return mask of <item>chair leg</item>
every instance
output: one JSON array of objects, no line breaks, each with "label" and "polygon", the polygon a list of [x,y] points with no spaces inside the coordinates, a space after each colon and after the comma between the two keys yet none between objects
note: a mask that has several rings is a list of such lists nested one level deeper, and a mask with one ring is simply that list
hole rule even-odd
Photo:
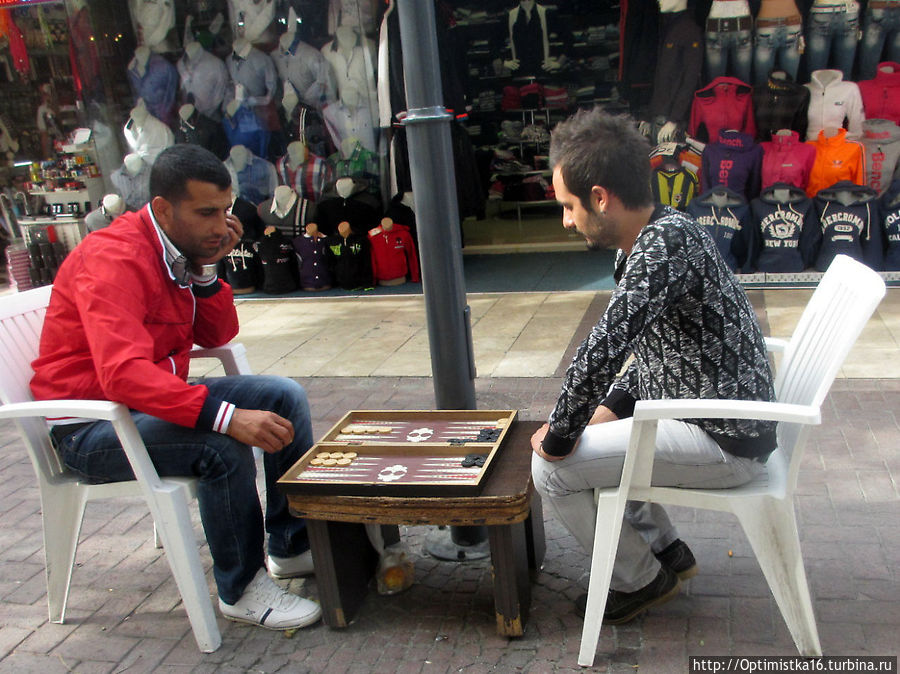
[{"label": "chair leg", "polygon": [[86,501],[83,491],[73,485],[53,485],[41,489],[41,500],[49,615],[50,622],[63,623],[78,541],[82,524]]},{"label": "chair leg", "polygon": [[734,504],[733,510],[742,525],[800,654],[804,656],[818,656],[822,654],[800,546],[793,503],[767,498],[756,501],[744,501]]},{"label": "chair leg", "polygon": [[201,564],[183,487],[169,482],[162,485],[161,490],[155,490],[155,503],[150,505],[161,537],[168,561],[180,593],[199,648],[203,652],[214,652],[222,643],[205,576]]},{"label": "chair leg", "polygon": [[163,544],[157,527],[155,521],[153,524],[153,532],[154,548],[159,549],[163,549]]},{"label": "chair leg", "polygon": [[610,584],[623,518],[626,498],[619,490],[599,492],[587,603],[578,661],[579,665],[588,667],[593,665]]}]

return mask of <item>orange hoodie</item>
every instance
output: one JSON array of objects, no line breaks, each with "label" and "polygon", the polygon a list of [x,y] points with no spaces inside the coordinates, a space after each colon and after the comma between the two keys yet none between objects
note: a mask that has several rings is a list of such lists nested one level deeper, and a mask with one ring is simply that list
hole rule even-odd
[{"label": "orange hoodie", "polygon": [[810,198],[815,197],[819,190],[826,188],[842,180],[847,180],[860,185],[865,185],[864,148],[860,143],[846,139],[847,129],[840,128],[836,135],[826,138],[824,130],[820,131],[816,140],[806,142],[817,150],[806,191]]}]

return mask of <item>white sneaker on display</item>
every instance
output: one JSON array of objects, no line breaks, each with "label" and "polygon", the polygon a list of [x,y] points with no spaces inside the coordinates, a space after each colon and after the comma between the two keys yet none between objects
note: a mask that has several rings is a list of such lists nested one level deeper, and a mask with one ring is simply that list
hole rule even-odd
[{"label": "white sneaker on display", "polygon": [[313,624],[320,619],[322,613],[320,605],[306,598],[289,593],[277,586],[267,574],[265,568],[261,568],[248,585],[240,599],[232,606],[219,599],[220,612],[227,619],[261,626],[273,630],[284,630],[303,627]]},{"label": "white sneaker on display", "polygon": [[279,580],[311,575],[315,573],[311,550],[307,551],[293,557],[288,557],[284,558],[270,555],[267,562],[268,570],[271,577]]}]

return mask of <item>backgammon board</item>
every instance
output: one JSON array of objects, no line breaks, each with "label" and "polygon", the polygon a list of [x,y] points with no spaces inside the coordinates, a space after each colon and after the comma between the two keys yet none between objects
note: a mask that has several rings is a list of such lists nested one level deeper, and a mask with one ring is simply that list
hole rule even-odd
[{"label": "backgammon board", "polygon": [[477,495],[488,475],[492,465],[517,414],[515,410],[364,411],[358,410],[349,412],[286,473],[278,481],[279,488],[286,494],[318,494],[404,496]]}]

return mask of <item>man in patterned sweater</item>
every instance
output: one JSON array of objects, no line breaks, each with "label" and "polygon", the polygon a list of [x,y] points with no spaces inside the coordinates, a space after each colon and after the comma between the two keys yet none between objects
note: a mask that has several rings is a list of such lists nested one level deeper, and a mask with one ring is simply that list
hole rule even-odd
[{"label": "man in patterned sweater", "polygon": [[[654,205],[649,186],[648,148],[629,118],[609,116],[598,109],[579,112],[553,130],[550,153],[556,197],[563,207],[563,226],[583,234],[590,249],[618,249],[615,289],[606,311],[576,352],[550,420],[532,437],[534,483],[554,512],[589,554],[592,548],[596,513],[592,489],[618,485],[636,399],[720,398],[773,401],[774,387],[760,327],[746,295],[719,254],[714,242],[691,217],[666,206]],[[774,423],[753,420],[662,420],[659,425],[652,483],[665,486],[724,488],[746,483],[758,475],[775,444]],[[681,582],[698,571],[694,558],[659,505],[628,501],[604,619],[610,625],[626,622],[651,606],[675,597]],[[580,597],[577,608],[583,613],[585,597]]]}]

